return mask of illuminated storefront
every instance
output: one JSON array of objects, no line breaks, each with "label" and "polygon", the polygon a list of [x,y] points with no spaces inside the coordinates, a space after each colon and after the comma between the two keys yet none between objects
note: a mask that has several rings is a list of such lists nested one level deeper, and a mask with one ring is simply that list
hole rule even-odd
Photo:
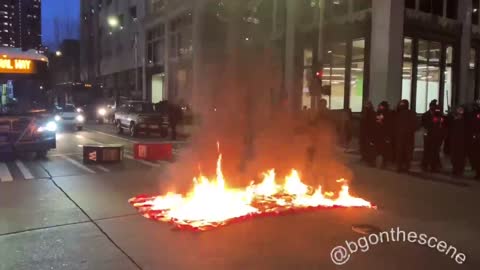
[{"label": "illuminated storefront", "polygon": [[[368,78],[367,60],[368,56],[368,39],[360,36],[367,36],[366,30],[367,26],[363,25],[358,30],[357,34],[353,36],[334,36],[334,31],[327,36],[323,58],[323,74],[322,85],[331,89],[331,95],[324,95],[320,97],[326,100],[330,109],[336,110],[350,108],[354,112],[361,112],[365,98],[367,98]],[[312,68],[313,64],[313,50],[307,47],[304,52],[303,90],[302,99],[302,106],[309,108],[314,107],[313,100],[310,94],[309,87],[313,72]]]},{"label": "illuminated storefront", "polygon": [[[431,100],[438,100],[445,112],[457,105],[471,102],[480,97],[480,26],[480,1],[473,0],[471,5],[460,5],[455,1],[448,0],[438,1],[399,1],[387,0],[388,4],[383,4],[367,1],[326,1],[324,34],[323,32],[322,84],[331,90],[331,95],[321,97],[326,99],[331,109],[350,109],[354,112],[360,112],[365,101],[372,101],[375,105],[384,100],[389,102],[394,108],[401,98],[410,101],[413,109],[420,114],[425,112]],[[315,107],[315,98],[311,98],[309,89],[315,63],[315,47],[307,42],[303,52],[303,70],[302,107]],[[473,16],[471,22],[465,17],[469,15]],[[384,16],[389,13],[397,14],[393,16]],[[308,1],[302,5],[308,8]],[[318,38],[313,35],[312,40]]]},{"label": "illuminated storefront", "polygon": [[403,67],[402,80],[402,99],[411,100],[417,113],[422,113],[428,110],[429,103],[433,100],[438,100],[446,112],[452,104],[454,99],[453,84],[454,73],[453,72],[454,46],[451,43],[428,40],[420,38],[416,38],[404,37]]}]

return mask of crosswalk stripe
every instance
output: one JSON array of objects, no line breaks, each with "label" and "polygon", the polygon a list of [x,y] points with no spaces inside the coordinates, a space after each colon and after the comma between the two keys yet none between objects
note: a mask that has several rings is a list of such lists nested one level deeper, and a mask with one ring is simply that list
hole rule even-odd
[{"label": "crosswalk stripe", "polygon": [[25,180],[30,180],[35,178],[28,168],[25,165],[22,161],[18,160],[14,162],[15,163],[22,174]]},{"label": "crosswalk stripe", "polygon": [[60,156],[72,164],[78,167],[79,168],[84,170],[93,174],[95,174],[97,173],[93,170],[84,165],[77,161],[67,156],[64,155]]},{"label": "crosswalk stripe", "polygon": [[160,168],[158,167],[163,167],[163,165],[161,164],[159,164],[143,160],[139,160],[135,159],[132,155],[125,153],[124,156],[129,159],[138,161],[139,162],[143,164],[148,166],[155,167]]},{"label": "crosswalk stripe", "polygon": [[13,180],[13,176],[12,176],[6,163],[0,163],[0,181],[3,182],[12,182]]}]

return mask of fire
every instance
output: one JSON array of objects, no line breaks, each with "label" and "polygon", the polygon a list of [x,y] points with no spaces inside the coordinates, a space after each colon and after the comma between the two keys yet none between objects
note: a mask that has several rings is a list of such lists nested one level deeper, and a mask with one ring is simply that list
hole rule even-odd
[{"label": "fire", "polygon": [[203,231],[255,216],[280,213],[292,210],[299,210],[340,207],[351,207],[376,208],[371,203],[363,199],[351,196],[349,192],[349,187],[346,180],[342,179],[337,181],[343,185],[337,197],[334,192],[323,192],[321,186],[315,189],[303,183],[299,172],[293,169],[290,174],[285,177],[283,185],[278,183],[276,174],[274,169],[264,172],[262,182],[257,184],[253,182],[246,188],[238,189],[227,186],[222,170],[222,155],[219,154],[216,170],[216,176],[213,180],[201,175],[193,179],[194,185],[193,190],[186,195],[169,193],[164,196],[157,196],[153,197],[141,196],[130,199],[129,202],[142,213],[144,217],[160,221],[171,223],[180,228],[186,228]]}]

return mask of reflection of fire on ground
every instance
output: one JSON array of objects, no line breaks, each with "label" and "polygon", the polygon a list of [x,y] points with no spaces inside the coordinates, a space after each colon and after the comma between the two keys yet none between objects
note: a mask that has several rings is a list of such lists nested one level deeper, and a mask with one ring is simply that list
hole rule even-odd
[{"label": "reflection of fire on ground", "polygon": [[261,215],[272,215],[301,210],[340,207],[355,207],[374,208],[371,203],[363,199],[351,196],[346,181],[342,179],[336,181],[341,187],[338,194],[328,191],[324,191],[321,186],[314,188],[303,183],[298,172],[294,168],[285,178],[283,184],[278,183],[276,175],[273,169],[263,174],[263,180],[258,184],[252,183],[245,188],[235,188],[229,187],[222,170],[222,155],[219,155],[216,168],[216,176],[213,180],[201,175],[194,179],[194,189],[186,195],[170,193],[164,196],[149,197],[145,196],[140,196],[130,199],[130,203],[142,213],[146,218],[171,223],[180,228],[204,231],[248,218]]}]

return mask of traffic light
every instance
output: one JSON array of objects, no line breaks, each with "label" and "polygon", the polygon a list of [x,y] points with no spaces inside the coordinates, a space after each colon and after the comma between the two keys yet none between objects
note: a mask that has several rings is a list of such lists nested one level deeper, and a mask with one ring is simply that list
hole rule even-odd
[{"label": "traffic light", "polygon": [[313,97],[322,95],[322,90],[323,74],[323,70],[322,66],[324,65],[316,65],[318,66],[314,69],[313,76],[312,80],[310,84],[310,95]]}]

